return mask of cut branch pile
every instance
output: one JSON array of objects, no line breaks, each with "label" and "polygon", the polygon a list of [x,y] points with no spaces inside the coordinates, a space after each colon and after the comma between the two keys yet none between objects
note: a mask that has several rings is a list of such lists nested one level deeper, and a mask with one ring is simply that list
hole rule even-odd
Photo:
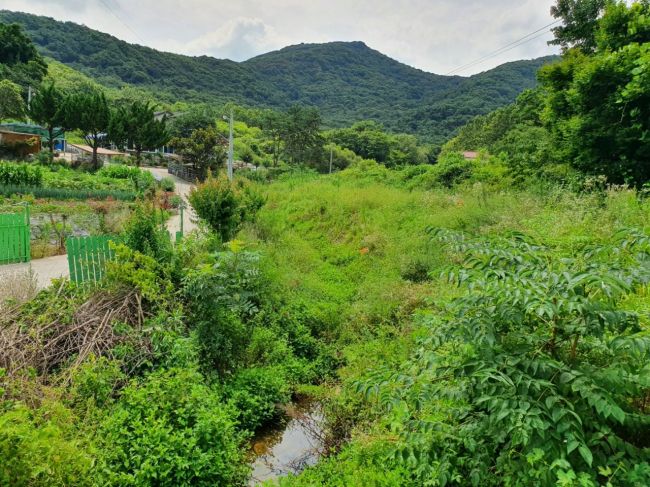
[{"label": "cut branch pile", "polygon": [[[145,315],[140,294],[132,290],[118,293],[99,292],[93,295],[73,312],[72,318],[65,309],[57,313],[52,319],[42,323],[34,321],[26,322],[20,308],[8,313],[0,319],[0,368],[4,368],[9,377],[34,370],[46,381],[47,376],[65,366],[73,369],[80,365],[89,355],[112,357],[113,351],[117,345],[136,341],[142,343],[134,343],[144,356],[148,355],[149,347],[140,333]],[[136,333],[116,333],[113,326],[117,322],[126,324],[133,328]]]}]

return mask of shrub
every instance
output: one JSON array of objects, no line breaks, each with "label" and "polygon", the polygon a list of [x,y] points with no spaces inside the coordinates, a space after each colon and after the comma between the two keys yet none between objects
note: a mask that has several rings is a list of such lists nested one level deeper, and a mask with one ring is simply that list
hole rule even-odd
[{"label": "shrub", "polygon": [[98,435],[100,446],[97,472],[98,484],[120,486],[155,486],[164,487],[243,485],[248,473],[244,451],[240,447],[244,438],[236,429],[236,422],[230,408],[223,404],[217,394],[204,384],[202,376],[193,369],[172,369],[153,373],[140,382],[134,382],[124,390],[122,396],[110,415],[101,424]]},{"label": "shrub", "polygon": [[249,339],[249,334],[240,319],[251,316],[258,311],[262,286],[259,269],[259,257],[256,253],[237,251],[228,251],[213,254],[214,265],[207,264],[188,272],[183,281],[183,295],[187,303],[191,321],[198,334],[201,345],[202,359],[205,366],[222,371],[232,368],[242,353]]},{"label": "shrub", "polygon": [[153,257],[157,259],[169,260],[171,253],[171,242],[169,234],[165,228],[159,223],[160,218],[157,217],[156,210],[150,205],[142,204],[137,206],[126,225],[125,229],[123,242],[130,248],[139,252]]},{"label": "shrub", "polygon": [[240,427],[250,431],[254,431],[274,417],[277,413],[276,405],[285,403],[290,400],[289,388],[283,377],[282,370],[275,368],[252,368],[239,371],[233,379],[229,381],[225,387],[225,393],[229,403],[235,407]]},{"label": "shrub", "polygon": [[0,485],[16,487],[84,486],[92,484],[90,475],[94,461],[89,446],[80,440],[73,439],[76,432],[74,426],[76,420],[71,411],[58,402],[44,402],[38,409],[30,409],[20,403],[4,403],[0,413]]},{"label": "shrub", "polygon": [[107,165],[101,168],[97,173],[98,176],[103,176],[112,178],[117,179],[134,179],[141,171],[136,167],[131,167],[126,165],[120,164],[110,164],[112,165]]},{"label": "shrub", "polygon": [[126,286],[136,289],[146,299],[151,302],[164,302],[171,299],[171,294],[173,287],[166,267],[153,257],[146,255],[123,244],[119,244],[114,247],[115,251],[115,256],[113,260],[107,263],[107,280],[115,286]]},{"label": "shrub", "polygon": [[436,181],[441,185],[447,187],[451,187],[467,179],[472,175],[473,165],[472,161],[466,160],[464,158],[461,154],[449,154],[446,156],[441,157],[438,163],[433,166],[432,172]]},{"label": "shrub", "polygon": [[647,353],[650,348],[650,338],[640,329],[639,316],[619,306],[635,288],[647,285],[650,275],[643,265],[650,251],[650,237],[632,229],[620,233],[613,244],[594,246],[562,257],[522,235],[492,241],[437,229],[432,231],[437,242],[447,247],[454,258],[463,260],[449,272],[451,281],[467,289],[467,293],[453,301],[448,318],[428,319],[428,336],[421,341],[413,358],[400,366],[400,373],[386,380],[386,370],[376,371],[372,378],[360,384],[359,389],[378,399],[384,407],[400,404],[388,422],[401,421],[401,437],[393,457],[416,472],[422,484],[443,483],[452,478],[469,479],[468,484],[486,486],[517,485],[618,485],[625,486],[648,485],[650,479],[648,438],[650,421],[645,404],[648,391]]},{"label": "shrub", "polygon": [[0,163],[0,184],[4,185],[27,186],[33,186],[37,187],[42,185],[43,179],[43,175],[39,166],[30,166],[26,164]]},{"label": "shrub", "polygon": [[159,185],[162,190],[168,192],[174,192],[176,187],[173,179],[169,177],[164,177],[159,181]]},{"label": "shrub", "polygon": [[215,178],[211,176],[205,182],[192,189],[189,198],[190,203],[200,218],[225,241],[230,240],[237,232],[245,221],[251,220],[264,203],[259,195],[252,190],[248,183],[242,180],[231,182],[224,176]]}]

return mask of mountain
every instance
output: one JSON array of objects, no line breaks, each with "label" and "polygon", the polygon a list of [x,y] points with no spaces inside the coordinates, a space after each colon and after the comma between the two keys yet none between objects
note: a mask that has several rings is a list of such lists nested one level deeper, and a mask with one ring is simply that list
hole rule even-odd
[{"label": "mountain", "polygon": [[194,57],[158,51],[147,47],[130,44],[107,34],[70,22],[60,22],[50,18],[3,10],[0,14],[0,22],[21,24],[42,54],[75,69],[107,87],[131,86],[153,92],[160,101],[171,103],[175,101],[222,103],[230,101],[245,105],[283,109],[297,103],[319,107],[327,124],[331,126],[347,125],[358,120],[373,119],[396,131],[414,133],[431,142],[441,143],[474,116],[486,113],[512,102],[521,91],[536,86],[536,69],[553,58],[514,62],[468,78],[436,75],[403,64],[370,48],[361,42],[334,42],[323,44],[301,44],[258,56],[241,63],[204,56]]}]

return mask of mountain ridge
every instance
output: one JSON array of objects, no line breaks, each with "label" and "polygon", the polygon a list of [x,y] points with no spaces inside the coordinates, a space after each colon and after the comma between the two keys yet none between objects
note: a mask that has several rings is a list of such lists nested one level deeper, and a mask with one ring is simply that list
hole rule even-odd
[{"label": "mountain ridge", "polygon": [[204,55],[196,56],[162,52],[149,47],[128,43],[115,37],[72,22],[61,22],[51,18],[0,9],[0,22],[21,24],[41,53],[83,73],[106,87],[134,86],[152,91],[162,102],[221,103],[232,101],[241,105],[283,109],[293,104],[319,106],[327,126],[343,126],[359,120],[372,119],[384,124],[390,130],[414,133],[431,142],[441,143],[472,118],[512,102],[522,90],[535,87],[535,71],[551,58],[517,61],[468,77],[438,75],[409,66],[369,47],[362,41],[335,41],[321,44],[305,43],[292,45],[239,62]]}]

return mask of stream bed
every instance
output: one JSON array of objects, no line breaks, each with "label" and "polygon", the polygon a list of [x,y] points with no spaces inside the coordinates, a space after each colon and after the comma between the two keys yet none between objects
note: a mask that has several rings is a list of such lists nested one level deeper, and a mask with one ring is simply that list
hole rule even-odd
[{"label": "stream bed", "polygon": [[314,465],[322,454],[324,445],[323,418],[320,404],[307,401],[301,401],[283,407],[283,413],[277,424],[261,431],[252,439],[253,471],[249,485],[254,486],[268,480],[287,475],[291,473],[297,474],[308,466]]}]

